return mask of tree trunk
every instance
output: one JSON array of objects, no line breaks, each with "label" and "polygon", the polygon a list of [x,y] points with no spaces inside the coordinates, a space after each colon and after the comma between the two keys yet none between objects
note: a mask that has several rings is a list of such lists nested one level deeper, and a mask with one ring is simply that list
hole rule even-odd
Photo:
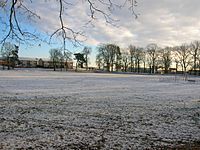
[{"label": "tree trunk", "polygon": [[154,73],[157,73],[158,70],[158,66],[156,64]]},{"label": "tree trunk", "polygon": [[152,74],[152,66],[150,64],[149,69],[149,73]]},{"label": "tree trunk", "polygon": [[153,61],[152,70],[153,75],[155,72],[155,61]]},{"label": "tree trunk", "polygon": [[110,63],[107,63],[107,70],[109,73],[110,69]]},{"label": "tree trunk", "polygon": [[124,69],[126,73],[127,71],[127,63],[125,61],[125,69]]},{"label": "tree trunk", "polygon": [[133,59],[132,61],[133,58],[131,56],[131,72],[133,72]]},{"label": "tree trunk", "polygon": [[138,59],[137,66],[137,73],[141,72],[140,71],[140,61]]},{"label": "tree trunk", "polygon": [[184,73],[186,73],[186,68],[187,70],[185,63],[184,64]]},{"label": "tree trunk", "polygon": [[88,72],[88,59],[86,55],[86,69]]},{"label": "tree trunk", "polygon": [[112,60],[111,65],[111,72],[113,72],[113,66],[114,62]]},{"label": "tree trunk", "polygon": [[134,72],[137,72],[137,63],[135,59],[134,66]]},{"label": "tree trunk", "polygon": [[166,75],[168,73],[168,69],[165,65],[165,71],[164,71]]},{"label": "tree trunk", "polygon": [[165,73],[168,74],[169,72],[169,68],[170,68],[168,64],[166,64],[165,67]]},{"label": "tree trunk", "polygon": [[61,60],[60,64],[61,72],[62,70],[62,62]]},{"label": "tree trunk", "polygon": [[182,69],[182,74],[184,74],[184,70],[183,65],[181,65]]},{"label": "tree trunk", "polygon": [[56,67],[54,59],[53,62],[54,71],[56,71]]},{"label": "tree trunk", "polygon": [[116,62],[115,67],[116,72],[118,72],[118,62]]},{"label": "tree trunk", "polygon": [[7,63],[8,67],[7,69],[10,70],[10,57],[7,58],[7,62],[8,64]]},{"label": "tree trunk", "polygon": [[200,58],[199,60],[199,65],[198,63],[199,67],[199,71],[198,69],[199,75],[200,77]]},{"label": "tree trunk", "polygon": [[66,65],[65,68],[66,66],[66,72],[68,69],[68,64],[66,59],[66,63],[65,61]]},{"label": "tree trunk", "polygon": [[194,70],[193,68],[194,72],[194,75],[197,75],[197,51],[195,51],[194,58]]},{"label": "tree trunk", "polygon": [[76,67],[75,71],[77,71],[78,67],[78,62],[76,62]]},{"label": "tree trunk", "polygon": [[101,64],[99,62],[98,67],[99,71],[101,68]]}]

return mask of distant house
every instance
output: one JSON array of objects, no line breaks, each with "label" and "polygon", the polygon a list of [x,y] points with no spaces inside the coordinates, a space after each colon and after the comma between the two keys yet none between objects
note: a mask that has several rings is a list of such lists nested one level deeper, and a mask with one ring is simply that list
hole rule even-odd
[{"label": "distant house", "polygon": [[21,57],[19,57],[19,67],[28,68],[36,68],[37,66],[38,59],[36,58]]},{"label": "distant house", "polygon": [[46,58],[41,58],[43,62],[43,68],[53,68],[53,63],[50,59]]},{"label": "distant house", "polygon": [[0,59],[0,65],[6,65],[7,64],[5,60]]},{"label": "distant house", "polygon": [[44,61],[40,58],[37,63],[37,67],[44,67]]},{"label": "distant house", "polygon": [[33,68],[40,67],[45,68],[43,67],[47,68],[51,68],[51,66],[52,68],[51,63],[49,59],[41,58],[37,59],[39,58],[20,57],[19,58],[19,63],[18,67],[27,68]]},{"label": "distant house", "polygon": [[177,73],[177,68],[169,68],[169,73]]},{"label": "distant house", "polygon": [[[47,58],[40,58],[38,62],[38,63],[40,67],[49,68],[53,68],[53,61]],[[66,61],[68,62],[63,62],[64,66],[62,66],[62,68],[73,69],[73,61]],[[61,67],[59,62],[58,64],[57,62],[57,67],[60,68]]]},{"label": "distant house", "polygon": [[1,58],[0,59],[0,66],[4,67],[2,68],[5,69],[5,66],[9,65],[8,64],[6,61]]},{"label": "distant house", "polygon": [[[19,62],[15,65],[19,68],[34,68],[38,67],[43,68],[53,68],[53,63],[50,59],[46,58],[35,58],[23,57],[19,57]],[[66,61],[68,62],[63,62],[64,66],[63,64],[62,68],[73,69],[73,61]],[[6,67],[7,64],[5,60],[2,60],[4,59],[0,57],[0,65],[3,66],[5,65]],[[61,67],[60,63],[57,63],[57,67],[59,68]]]},{"label": "distant house", "polygon": [[11,67],[15,67],[18,61],[10,62],[5,58],[1,57],[0,58],[0,66],[3,66],[4,69],[4,67],[9,65]]},{"label": "distant house", "polygon": [[[159,68],[158,66],[157,73],[164,74],[165,74],[165,68],[160,66]],[[169,68],[167,73],[176,73],[177,71],[177,69],[175,68]]]},{"label": "distant house", "polygon": [[65,68],[69,69],[73,69],[73,61],[67,61],[69,62],[65,62]]}]

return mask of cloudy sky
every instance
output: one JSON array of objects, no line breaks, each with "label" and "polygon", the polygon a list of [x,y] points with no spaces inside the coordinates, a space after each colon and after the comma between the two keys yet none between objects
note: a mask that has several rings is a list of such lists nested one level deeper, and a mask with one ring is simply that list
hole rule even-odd
[{"label": "cloudy sky", "polygon": [[[84,31],[85,38],[81,37],[82,40],[88,39],[82,45],[86,45],[94,47],[101,43],[115,43],[124,48],[131,44],[144,47],[150,43],[157,43],[160,47],[178,45],[182,43],[189,43],[194,40],[200,40],[200,8],[199,10],[200,0],[137,0],[138,2],[135,12],[139,14],[138,18],[136,20],[127,7],[120,9],[115,8],[113,10],[112,18],[120,21],[114,22],[115,26],[105,23],[105,19],[100,14],[96,14],[97,19],[94,20],[92,24],[86,24],[90,19],[90,15],[88,3],[85,3],[85,0],[69,0],[72,4],[64,12],[64,21],[68,26],[76,31]],[[58,12],[59,5],[53,0],[49,1],[35,1],[31,4],[27,4],[32,9],[42,18],[34,23],[30,24],[26,22],[26,27],[33,25],[41,32],[47,32],[50,34],[59,27]],[[20,55],[29,56],[35,56],[48,57],[49,48],[59,47],[59,45],[54,45],[48,46],[44,44],[39,47],[37,46],[22,50]],[[69,44],[68,48],[74,52],[81,50],[82,47],[75,48]],[[104,6],[96,4],[97,6],[107,12]],[[123,0],[112,0],[116,3],[120,4]],[[94,58],[95,53],[93,53]]]}]

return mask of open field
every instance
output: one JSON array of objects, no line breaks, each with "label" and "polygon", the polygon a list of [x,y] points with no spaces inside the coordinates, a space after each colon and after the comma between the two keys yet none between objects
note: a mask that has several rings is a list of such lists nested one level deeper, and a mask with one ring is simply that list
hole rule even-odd
[{"label": "open field", "polygon": [[[172,148],[176,147],[189,149],[195,143],[195,147],[200,149],[199,145],[200,137],[200,82],[187,82],[178,80],[174,81],[174,76],[144,75],[79,73],[42,71],[40,70],[19,70],[15,71],[0,71],[0,149],[13,149],[11,148],[26,149],[145,149]],[[195,79],[199,81],[199,77]]]}]

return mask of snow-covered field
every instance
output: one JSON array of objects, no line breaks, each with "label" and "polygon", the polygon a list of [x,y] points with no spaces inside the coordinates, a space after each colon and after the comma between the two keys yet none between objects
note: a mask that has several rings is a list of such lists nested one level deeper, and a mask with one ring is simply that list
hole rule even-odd
[{"label": "snow-covered field", "polygon": [[196,82],[187,82],[179,80],[182,77],[177,77],[177,81],[174,80],[174,76],[115,74],[58,72],[37,70],[15,70],[11,71],[0,71],[0,149],[11,149],[16,148],[23,149],[155,149],[167,147],[178,147],[186,143],[191,143],[200,141],[200,85],[199,78],[195,78]]}]

